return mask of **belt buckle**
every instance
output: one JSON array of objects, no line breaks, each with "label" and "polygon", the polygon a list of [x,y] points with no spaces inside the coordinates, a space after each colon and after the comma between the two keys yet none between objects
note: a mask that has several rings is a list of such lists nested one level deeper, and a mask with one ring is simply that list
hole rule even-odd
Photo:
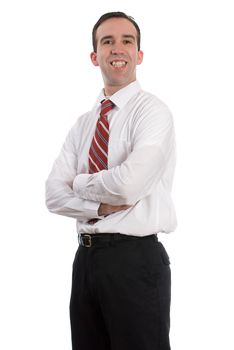
[{"label": "belt buckle", "polygon": [[[91,235],[86,234],[84,235],[83,235],[82,239],[84,247],[88,247],[88,248],[92,246],[92,242]],[[87,242],[86,240],[87,238]]]}]

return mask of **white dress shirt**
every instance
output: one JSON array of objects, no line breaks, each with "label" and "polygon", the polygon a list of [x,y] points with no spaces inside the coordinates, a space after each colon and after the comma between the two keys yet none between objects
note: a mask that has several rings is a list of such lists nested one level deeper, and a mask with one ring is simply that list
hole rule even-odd
[{"label": "white dress shirt", "polygon": [[[100,94],[92,110],[81,116],[70,131],[67,137],[60,154],[55,162],[46,184],[46,201],[48,209],[54,213],[77,218],[77,233],[119,233],[140,236],[161,232],[169,233],[176,228],[176,217],[171,197],[171,193],[175,162],[175,139],[173,121],[170,111],[165,104],[153,95],[142,90],[139,83],[135,81],[117,92],[110,97],[115,106],[108,114],[109,126],[108,169],[92,174],[88,174],[88,158],[89,150],[95,130],[101,107],[100,102],[105,98],[103,90]],[[103,217],[98,217],[98,210],[100,203],[107,203],[113,205],[130,204],[131,208]],[[94,224],[89,224],[88,221],[93,218],[100,219]]]}]

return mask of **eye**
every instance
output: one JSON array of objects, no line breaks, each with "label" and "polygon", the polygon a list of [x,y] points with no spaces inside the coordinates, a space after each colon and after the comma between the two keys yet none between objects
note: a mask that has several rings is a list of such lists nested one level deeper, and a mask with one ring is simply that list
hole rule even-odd
[{"label": "eye", "polygon": [[102,42],[104,43],[102,44],[106,45],[110,45],[114,42],[110,39],[108,39]]},{"label": "eye", "polygon": [[122,42],[126,45],[134,43],[132,42],[134,41],[128,40],[130,39],[126,39]]}]

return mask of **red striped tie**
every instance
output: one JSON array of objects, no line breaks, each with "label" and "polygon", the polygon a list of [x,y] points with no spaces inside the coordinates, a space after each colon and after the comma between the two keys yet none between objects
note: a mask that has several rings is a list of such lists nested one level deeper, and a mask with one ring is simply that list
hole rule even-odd
[{"label": "red striped tie", "polygon": [[107,113],[115,106],[110,100],[104,100],[101,104],[101,111],[100,116],[97,122],[94,136],[92,140],[91,146],[89,152],[89,173],[95,173],[108,168],[108,153],[109,131],[109,125],[107,117]]}]

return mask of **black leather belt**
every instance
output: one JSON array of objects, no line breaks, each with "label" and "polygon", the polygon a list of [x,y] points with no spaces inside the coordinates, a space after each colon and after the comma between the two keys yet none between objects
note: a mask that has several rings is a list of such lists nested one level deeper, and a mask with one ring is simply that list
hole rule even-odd
[{"label": "black leather belt", "polygon": [[147,239],[153,239],[157,241],[157,235],[155,234],[150,235],[146,236],[134,236],[117,233],[104,233],[100,234],[79,234],[78,236],[79,244],[84,247],[89,248],[95,246],[102,245],[108,243],[122,241],[130,240]]}]

